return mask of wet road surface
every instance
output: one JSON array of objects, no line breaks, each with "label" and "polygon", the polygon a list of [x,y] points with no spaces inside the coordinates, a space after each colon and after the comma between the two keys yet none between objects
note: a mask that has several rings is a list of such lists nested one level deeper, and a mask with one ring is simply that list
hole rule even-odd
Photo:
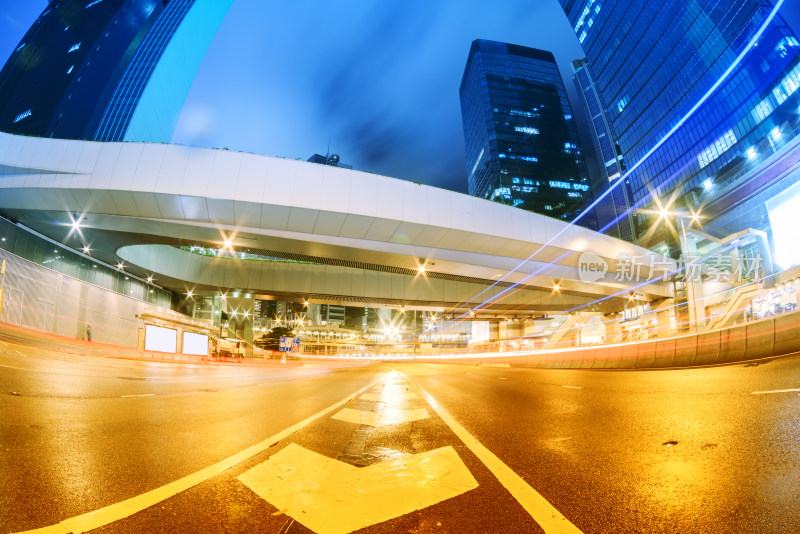
[{"label": "wet road surface", "polygon": [[787,358],[764,363],[692,370],[629,371],[543,370],[428,364],[379,365],[308,362],[303,366],[147,362],[97,357],[104,349],[62,346],[0,336],[0,533],[46,528],[40,532],[165,532],[374,533],[593,532],[800,532],[800,358]]}]

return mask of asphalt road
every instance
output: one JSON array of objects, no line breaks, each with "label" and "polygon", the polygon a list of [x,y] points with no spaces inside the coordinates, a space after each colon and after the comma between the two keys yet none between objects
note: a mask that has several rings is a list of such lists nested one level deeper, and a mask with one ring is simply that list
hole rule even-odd
[{"label": "asphalt road", "polygon": [[0,337],[0,534],[47,527],[43,532],[218,532],[331,533],[359,530],[370,533],[595,532],[800,532],[800,358],[787,358],[756,365],[668,371],[538,370],[432,364],[370,365],[310,362],[303,367],[257,364],[189,364],[102,358],[103,348]]}]

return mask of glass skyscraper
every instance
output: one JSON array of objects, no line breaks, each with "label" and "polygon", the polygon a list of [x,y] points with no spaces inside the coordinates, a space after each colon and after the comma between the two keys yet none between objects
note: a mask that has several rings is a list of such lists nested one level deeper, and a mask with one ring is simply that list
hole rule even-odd
[{"label": "glass skyscraper", "polygon": [[[600,165],[603,180],[602,185],[594,192],[599,195],[624,174],[624,160],[609,118],[598,93],[586,59],[573,61],[574,81],[588,114],[591,137]],[[595,209],[599,229],[615,237],[632,242],[637,238],[633,217],[630,211],[630,182],[626,177],[625,184],[618,185]]]},{"label": "glass skyscraper", "polygon": [[[465,142],[469,194],[500,202],[569,221],[578,214],[592,195],[577,137],[577,131],[563,82],[554,58],[550,52],[495,41],[477,40],[472,43],[460,88],[460,94]],[[586,219],[581,224],[593,225],[593,220]]]},{"label": "glass skyscraper", "polygon": [[52,0],[30,29],[0,73],[0,130],[12,133],[61,138],[103,140],[170,141],[175,122],[210,41],[233,0]]},{"label": "glass skyscraper", "polygon": [[[631,203],[637,208],[651,208],[661,204],[689,210],[703,210],[703,230],[721,237],[749,228],[770,230],[767,201],[791,187],[800,177],[791,162],[797,160],[800,129],[800,43],[778,15],[772,19],[756,42],[753,38],[773,11],[774,4],[766,0],[560,0],[588,59],[597,95],[609,118],[628,167],[633,169],[693,108],[720,81],[708,100],[670,137],[630,174]],[[721,81],[741,55],[742,61]]]}]

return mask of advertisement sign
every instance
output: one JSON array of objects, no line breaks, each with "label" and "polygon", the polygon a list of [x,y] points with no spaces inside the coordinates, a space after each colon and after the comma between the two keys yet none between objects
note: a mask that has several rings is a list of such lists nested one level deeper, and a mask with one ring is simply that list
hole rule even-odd
[{"label": "advertisement sign", "polygon": [[208,336],[189,332],[183,332],[183,354],[200,355],[204,356],[208,355]]},{"label": "advertisement sign", "polygon": [[280,351],[285,351],[300,352],[300,339],[296,337],[280,337]]},{"label": "advertisement sign", "polygon": [[177,330],[173,329],[160,327],[146,323],[145,328],[145,350],[172,353],[177,353]]}]

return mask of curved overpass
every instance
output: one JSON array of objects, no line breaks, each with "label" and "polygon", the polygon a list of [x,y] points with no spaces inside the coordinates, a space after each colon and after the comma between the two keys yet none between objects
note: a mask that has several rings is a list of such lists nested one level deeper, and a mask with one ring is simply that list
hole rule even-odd
[{"label": "curved overpass", "polygon": [[[153,275],[160,284],[181,291],[186,289],[233,290],[334,302],[404,304],[455,309],[515,269],[500,285],[481,296],[481,301],[511,282],[523,282],[523,290],[489,307],[497,311],[527,305],[529,310],[559,311],[590,302],[648,281],[650,273],[645,267],[638,278],[615,280],[619,255],[641,256],[643,264],[672,262],[658,254],[586,229],[571,226],[553,240],[567,225],[561,221],[470,196],[379,175],[304,162],[231,151],[148,143],[105,143],[24,137],[0,133],[0,214],[78,250],[88,244],[92,256],[112,264],[123,259],[129,272],[143,276]],[[300,259],[308,263],[257,262],[211,259],[181,250],[178,246],[224,247],[280,260]],[[578,276],[578,260],[584,250],[600,257],[609,265],[609,274],[593,283],[583,283]],[[670,295],[667,284],[652,283],[636,290],[652,298]],[[75,232],[71,221],[79,219],[81,228]],[[563,290],[557,294],[551,290],[556,282]],[[532,261],[524,261],[541,248]],[[604,304],[614,306],[614,298]]]}]

